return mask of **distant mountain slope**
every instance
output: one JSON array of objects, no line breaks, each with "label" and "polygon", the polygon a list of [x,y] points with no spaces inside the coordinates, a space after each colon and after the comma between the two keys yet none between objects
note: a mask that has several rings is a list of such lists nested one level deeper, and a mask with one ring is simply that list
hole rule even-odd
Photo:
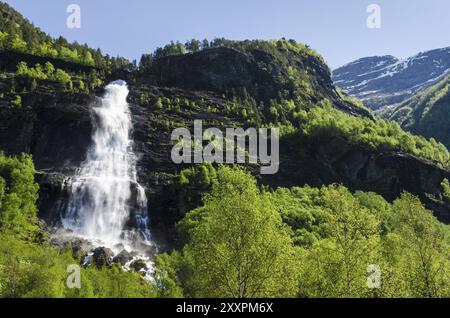
[{"label": "distant mountain slope", "polygon": [[404,102],[399,106],[391,110],[387,110],[382,116],[388,119],[397,121],[403,129],[428,137],[433,137],[450,148],[450,74],[438,83]]},{"label": "distant mountain slope", "polygon": [[440,81],[448,74],[450,74],[450,47],[428,51],[403,60],[400,60],[392,56],[384,56],[368,57],[357,60],[337,69],[333,73],[333,79],[335,84],[351,95],[360,99],[369,107],[373,109],[378,109],[383,106],[400,103]]}]

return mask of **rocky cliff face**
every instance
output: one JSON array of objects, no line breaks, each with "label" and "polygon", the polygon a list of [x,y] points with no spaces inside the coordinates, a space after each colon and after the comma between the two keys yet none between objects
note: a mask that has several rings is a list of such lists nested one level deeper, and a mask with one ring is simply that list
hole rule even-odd
[{"label": "rocky cliff face", "polygon": [[333,79],[335,84],[343,89],[351,95],[360,99],[369,107],[373,109],[396,104],[402,102],[416,94],[423,91],[439,81],[448,74],[450,74],[450,47],[424,52],[403,60],[398,59],[392,56],[380,56],[363,58],[348,64],[333,71]]},{"label": "rocky cliff face", "polygon": [[[21,108],[12,107],[5,103],[0,107],[0,149],[7,154],[16,155],[24,152],[32,154],[38,172],[37,179],[41,185],[40,201],[42,216],[48,219],[53,218],[52,211],[55,202],[58,197],[63,195],[62,186],[66,177],[72,175],[76,169],[86,157],[87,150],[90,144],[92,126],[90,108],[96,101],[96,97],[92,95],[62,93],[54,93],[61,90],[56,84],[48,82],[35,91],[21,94],[22,104]],[[3,82],[3,86],[8,90],[11,82],[10,78]]]},{"label": "rocky cliff face", "polygon": [[[313,55],[297,54],[287,51],[282,52],[283,59],[262,49],[239,50],[225,47],[221,47],[206,50],[193,54],[166,57],[155,62],[150,73],[144,77],[144,82],[160,86],[176,87],[195,91],[202,90],[211,91],[229,96],[236,93],[242,93],[243,90],[258,101],[266,102],[280,97],[292,99],[302,97],[314,104],[325,98],[330,99],[336,108],[359,116],[370,116],[366,110],[356,107],[352,104],[340,98],[332,82],[330,70],[319,57]],[[308,87],[297,87],[302,84]]]},{"label": "rocky cliff face", "polygon": [[264,177],[264,181],[274,186],[293,186],[306,184],[317,187],[334,183],[340,183],[355,191],[359,190],[378,193],[388,200],[393,201],[404,191],[416,194],[428,208],[434,211],[436,216],[443,222],[450,223],[450,206],[445,202],[438,199],[442,190],[440,184],[444,178],[450,178],[450,172],[439,168],[433,163],[404,153],[389,151],[378,151],[366,147],[356,146],[341,138],[332,138],[324,136],[319,139],[311,140],[300,135],[294,135],[282,140],[279,149],[283,149],[280,160],[280,170],[278,174]]}]

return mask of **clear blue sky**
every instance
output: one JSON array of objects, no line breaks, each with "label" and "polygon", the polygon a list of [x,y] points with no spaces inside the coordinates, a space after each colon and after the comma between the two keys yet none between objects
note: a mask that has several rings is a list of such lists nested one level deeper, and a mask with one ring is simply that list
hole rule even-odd
[{"label": "clear blue sky", "polygon": [[[162,46],[170,41],[222,37],[233,39],[272,39],[286,37],[308,44],[322,54],[333,69],[360,57],[390,54],[399,57],[407,57],[426,50],[442,47],[450,46],[449,32],[450,28],[450,0],[220,0],[56,0],[3,0],[11,5],[44,31],[53,36],[62,35],[70,40],[88,44],[93,47],[100,47],[106,54],[123,56],[132,59],[138,59],[142,53],[151,52],[158,46]],[[67,29],[66,24],[67,15],[66,8],[71,2],[81,6],[82,29]],[[371,2],[381,6],[382,24],[381,29],[369,29],[366,25],[367,16],[366,9]]]}]

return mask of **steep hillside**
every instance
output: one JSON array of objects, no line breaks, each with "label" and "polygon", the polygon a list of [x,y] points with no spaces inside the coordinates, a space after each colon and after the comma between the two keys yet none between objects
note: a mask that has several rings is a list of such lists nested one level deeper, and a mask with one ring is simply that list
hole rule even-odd
[{"label": "steep hillside", "polygon": [[109,64],[108,59],[103,56],[100,50],[95,50],[90,48],[86,45],[81,45],[77,43],[70,43],[64,38],[53,39],[32,24],[6,3],[0,2],[0,50],[5,51],[12,51],[20,53],[28,53],[37,56],[52,58],[58,58],[64,61],[78,63],[90,66],[105,67]]},{"label": "steep hillside", "polygon": [[450,75],[443,79],[443,80],[419,94],[411,98],[392,109],[387,110],[383,115],[386,118],[396,121],[406,130],[428,137],[432,137],[443,143],[450,149]]},{"label": "steep hillside", "polygon": [[[92,135],[92,109],[102,94],[105,82],[121,78],[128,82],[130,93],[128,97],[134,128],[133,135],[134,151],[139,154],[137,163],[139,181],[147,189],[154,237],[163,241],[176,223],[190,210],[200,205],[200,196],[208,187],[191,185],[188,192],[179,185],[180,171],[188,166],[176,166],[171,159],[171,133],[174,128],[183,127],[192,128],[194,119],[203,119],[206,127],[279,127],[281,131],[280,172],[273,176],[259,176],[257,167],[249,166],[261,183],[272,187],[302,185],[320,186],[336,182],[355,190],[375,191],[391,201],[405,191],[415,193],[442,221],[450,222],[448,202],[443,199],[441,181],[450,178],[448,167],[450,155],[442,145],[405,133],[397,125],[374,119],[368,110],[333,85],[329,69],[318,54],[306,46],[291,40],[265,41],[232,41],[220,39],[204,45],[203,49],[186,52],[177,44],[171,44],[142,59],[138,69],[123,59],[100,58],[101,63],[85,63],[80,57],[77,46],[65,45],[55,46],[56,54],[41,54],[33,49],[25,32],[16,37],[26,44],[19,47],[5,46],[0,51],[0,91],[0,149],[10,156],[25,152],[32,154],[37,170],[37,179],[40,184],[39,215],[51,225],[58,225],[62,211],[58,208],[67,198],[66,182],[86,158]],[[66,47],[73,53],[69,59],[60,54]],[[43,35],[42,45],[48,38]]]},{"label": "steep hillside", "polygon": [[363,101],[365,105],[375,110],[381,107],[399,103],[435,84],[441,80],[450,72],[450,47],[420,53],[412,57],[402,60],[396,58],[392,56],[380,56],[363,58],[348,64],[333,71],[333,79],[335,84],[343,89],[352,96],[356,97]]},{"label": "steep hillside", "polygon": [[193,90],[208,90],[223,94],[230,98],[247,95],[254,99],[258,106],[262,103],[267,106],[271,100],[294,100],[300,108],[316,104],[323,99],[330,99],[336,108],[355,115],[370,116],[368,111],[362,107],[354,107],[358,104],[341,98],[332,83],[329,69],[320,56],[316,53],[302,44],[298,44],[293,41],[279,40],[281,41],[246,41],[242,42],[230,41],[208,48],[196,53],[164,57],[156,60],[143,81],[160,86],[170,86]]}]

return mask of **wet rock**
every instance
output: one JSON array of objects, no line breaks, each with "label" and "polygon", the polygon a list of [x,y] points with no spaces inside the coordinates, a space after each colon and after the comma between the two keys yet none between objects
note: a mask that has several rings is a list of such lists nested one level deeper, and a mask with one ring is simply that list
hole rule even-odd
[{"label": "wet rock", "polygon": [[111,250],[105,247],[98,247],[93,251],[92,260],[95,265],[99,268],[106,266],[110,266],[113,264],[113,260],[114,254]]},{"label": "wet rock", "polygon": [[122,250],[119,254],[115,256],[112,260],[113,263],[118,263],[122,265],[123,266],[127,263],[132,259],[132,255],[127,251],[126,250]]},{"label": "wet rock", "polygon": [[54,233],[50,240],[50,244],[59,249],[63,250],[72,249],[72,257],[76,259],[82,259],[91,251],[93,247],[92,243],[86,240],[72,236],[68,234],[69,232],[63,234],[61,230]]},{"label": "wet rock", "polygon": [[122,250],[125,249],[125,248],[124,244],[120,243],[117,243],[119,244],[114,245],[114,249],[118,250]]},{"label": "wet rock", "polygon": [[148,269],[147,265],[145,261],[141,259],[139,259],[134,261],[130,264],[130,268],[138,272],[143,271],[147,271]]},{"label": "wet rock", "polygon": [[77,239],[79,240],[75,240],[72,244],[72,253],[73,257],[77,259],[81,259],[85,257],[91,250],[92,249],[92,245],[91,243],[87,241],[82,239]]}]

